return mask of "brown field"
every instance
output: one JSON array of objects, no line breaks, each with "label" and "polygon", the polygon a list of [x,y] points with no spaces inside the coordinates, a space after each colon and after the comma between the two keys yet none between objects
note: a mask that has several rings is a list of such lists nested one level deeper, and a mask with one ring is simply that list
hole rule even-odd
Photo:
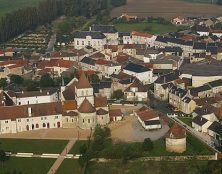
[{"label": "brown field", "polygon": [[127,12],[130,15],[136,15],[139,17],[143,17],[152,16],[157,17],[171,18],[174,16],[180,15],[185,16],[192,16],[209,17],[218,16],[222,15],[222,6],[216,5],[197,3],[192,3],[179,0],[128,0],[127,5],[122,6],[114,9],[111,14],[112,17],[116,17],[121,15],[123,12]]}]

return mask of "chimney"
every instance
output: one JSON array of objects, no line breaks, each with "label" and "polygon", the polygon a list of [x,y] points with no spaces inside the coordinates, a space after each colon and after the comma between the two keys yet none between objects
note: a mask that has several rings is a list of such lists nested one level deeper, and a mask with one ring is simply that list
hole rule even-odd
[{"label": "chimney", "polygon": [[28,117],[31,117],[32,115],[32,108],[30,107],[28,107]]}]

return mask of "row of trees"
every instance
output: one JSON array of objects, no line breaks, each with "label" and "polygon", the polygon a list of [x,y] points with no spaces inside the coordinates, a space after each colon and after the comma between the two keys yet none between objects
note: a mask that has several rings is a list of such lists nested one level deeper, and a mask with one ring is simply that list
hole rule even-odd
[{"label": "row of trees", "polygon": [[64,6],[63,7],[64,2],[61,0],[46,0],[41,2],[40,2],[38,6],[34,7],[28,7],[11,12],[6,14],[2,17],[0,19],[0,43],[6,41],[11,38],[16,36],[21,33],[22,33],[27,30],[36,28],[39,25],[44,24],[48,22],[50,22],[57,17],[63,14]]},{"label": "row of trees", "polygon": [[106,10],[114,6],[118,6],[124,4],[125,0],[113,0],[107,1],[109,0],[44,0],[39,3],[36,7],[25,7],[21,9],[5,14],[4,16],[0,18],[0,43],[4,42],[28,30],[33,29],[42,24],[49,23],[56,18],[62,15],[71,16],[84,16],[88,18],[95,15],[99,14],[101,11]]}]

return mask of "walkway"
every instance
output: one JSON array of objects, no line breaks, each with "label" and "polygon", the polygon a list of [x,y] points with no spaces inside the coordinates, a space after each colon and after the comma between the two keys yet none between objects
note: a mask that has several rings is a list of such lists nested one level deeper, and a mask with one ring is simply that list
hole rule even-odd
[{"label": "walkway", "polygon": [[62,163],[65,158],[65,157],[71,149],[75,143],[76,141],[77,140],[74,139],[70,140],[68,144],[66,146],[63,151],[57,159],[50,169],[47,174],[52,174],[56,173],[56,172]]}]

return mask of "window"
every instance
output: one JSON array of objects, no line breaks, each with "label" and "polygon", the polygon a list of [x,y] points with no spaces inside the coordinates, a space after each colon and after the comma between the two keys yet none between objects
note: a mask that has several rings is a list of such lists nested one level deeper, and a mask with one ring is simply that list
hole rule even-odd
[{"label": "window", "polygon": [[41,117],[41,121],[42,120],[45,118]]},{"label": "window", "polygon": [[77,39],[77,45],[79,45],[79,41]]},{"label": "window", "polygon": [[58,116],[55,116],[55,119],[58,119]]},{"label": "window", "polygon": [[84,120],[83,118],[83,122],[84,124]]},{"label": "window", "polygon": [[82,41],[82,45],[84,45],[84,41]]},{"label": "window", "polygon": [[8,123],[8,121],[5,121],[5,123]]},{"label": "window", "polygon": [[88,96],[88,91],[86,89],[86,96]]},{"label": "window", "polygon": [[27,122],[29,122],[29,119],[27,119]]},{"label": "window", "polygon": [[72,122],[74,122],[74,119],[72,119]]},{"label": "window", "polygon": [[82,96],[84,96],[84,91],[82,91]]},{"label": "window", "polygon": [[90,45],[90,41],[88,41],[88,45]]},{"label": "window", "polygon": [[90,119],[88,119],[88,123],[90,123]]}]

